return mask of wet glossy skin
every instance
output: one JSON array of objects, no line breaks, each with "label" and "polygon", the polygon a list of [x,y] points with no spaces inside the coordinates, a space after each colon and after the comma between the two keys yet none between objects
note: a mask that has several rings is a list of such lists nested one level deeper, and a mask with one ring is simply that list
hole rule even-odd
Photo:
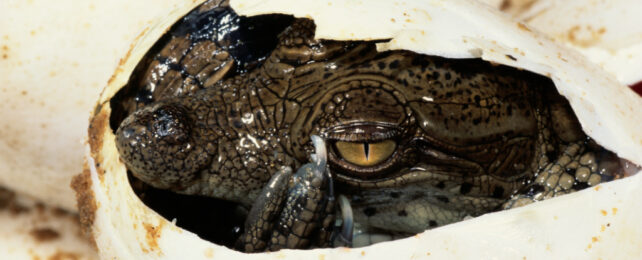
[{"label": "wet glossy skin", "polygon": [[[332,204],[327,202],[329,179],[298,179],[283,171],[282,165],[296,169],[308,161],[313,150],[309,136],[318,135],[324,139],[335,192],[348,197],[355,213],[355,221],[370,231],[413,233],[498,209],[570,192],[585,183],[593,185],[601,181],[594,156],[587,152],[577,122],[565,101],[553,97],[554,89],[548,80],[528,73],[475,60],[451,60],[400,51],[377,53],[373,42],[338,42],[314,40],[314,25],[310,20],[298,19],[279,35],[277,47],[269,53],[265,61],[235,75],[234,57],[216,42],[175,37],[160,51],[159,59],[151,63],[140,83],[153,89],[153,103],[142,107],[123,121],[117,131],[117,144],[122,159],[134,176],[155,187],[186,194],[210,196],[242,203],[255,212],[244,239],[259,237],[264,241],[273,228],[258,223],[261,218],[269,222],[284,216],[302,217],[302,213],[282,205],[296,193],[305,205],[298,209],[311,209],[317,201],[324,205],[315,209],[314,228],[327,228]],[[319,238],[305,240],[295,239],[298,244],[278,243],[266,249],[323,245],[326,234]],[[264,250],[270,241],[263,243],[240,247],[248,251]],[[265,189],[267,182],[280,182],[276,190]],[[256,212],[255,208],[267,208],[277,212]],[[292,187],[297,185],[312,189],[303,192]],[[171,67],[158,60],[170,61]]]}]

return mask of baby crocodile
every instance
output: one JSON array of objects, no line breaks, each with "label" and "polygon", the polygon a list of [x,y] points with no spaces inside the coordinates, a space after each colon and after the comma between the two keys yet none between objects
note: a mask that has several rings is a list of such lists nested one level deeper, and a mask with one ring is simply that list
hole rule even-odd
[{"label": "baby crocodile", "polygon": [[[218,23],[218,27],[201,26],[199,30],[220,30],[214,33],[189,32],[172,36],[146,68],[139,84],[151,93],[147,101],[137,103],[138,109],[122,121],[117,131],[117,146],[123,161],[134,176],[152,186],[185,194],[209,196],[237,202],[251,209],[244,232],[237,244],[242,251],[255,251],[326,246],[334,221],[334,195],[343,195],[349,200],[354,212],[354,221],[369,231],[410,234],[485,213],[567,193],[608,179],[598,167],[595,150],[589,144],[567,102],[558,95],[550,80],[527,72],[474,59],[454,60],[402,51],[376,52],[375,42],[346,42],[314,39],[314,24],[311,20],[287,18],[272,47],[252,62],[238,63],[244,56],[238,54],[238,42],[220,36],[224,19],[241,21],[226,4],[211,1],[191,13],[192,17],[214,17],[207,23]],[[327,168],[325,164],[325,152],[316,154],[312,164],[303,167],[315,150],[310,137],[318,134],[316,149],[327,147]]]}]

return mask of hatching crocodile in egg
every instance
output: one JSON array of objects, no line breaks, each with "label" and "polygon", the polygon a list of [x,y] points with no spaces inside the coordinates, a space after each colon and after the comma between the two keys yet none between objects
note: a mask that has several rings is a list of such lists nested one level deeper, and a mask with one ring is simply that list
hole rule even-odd
[{"label": "hatching crocodile in egg", "polygon": [[346,196],[354,212],[354,221],[369,231],[410,234],[486,213],[568,193],[613,178],[598,164],[599,158],[612,156],[586,138],[567,102],[557,92],[549,79],[532,73],[475,59],[449,59],[403,51],[376,52],[375,42],[318,40],[314,38],[314,23],[310,20],[281,16],[239,17],[224,3],[210,1],[195,10],[171,30],[140,74],[140,94],[123,105],[130,113],[118,126],[116,142],[121,158],[135,177],[154,187],[184,194],[208,196],[240,203],[250,210],[243,234],[236,243],[238,248],[247,252],[325,246],[331,241],[335,215],[335,195]]}]

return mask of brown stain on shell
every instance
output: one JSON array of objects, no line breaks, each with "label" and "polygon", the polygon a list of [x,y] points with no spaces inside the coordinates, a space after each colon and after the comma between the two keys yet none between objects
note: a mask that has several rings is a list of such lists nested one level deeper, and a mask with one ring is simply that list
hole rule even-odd
[{"label": "brown stain on shell", "polygon": [[82,257],[81,256],[77,254],[72,252],[62,251],[58,250],[52,255],[47,258],[47,260],[75,260],[82,259]]},{"label": "brown stain on shell", "polygon": [[36,228],[30,231],[29,234],[38,242],[48,242],[53,241],[59,238],[60,238],[60,233],[57,231],[51,228],[47,227],[42,227],[40,228]]},{"label": "brown stain on shell", "polygon": [[73,177],[71,184],[71,188],[75,190],[76,196],[79,219],[81,229],[84,234],[89,240],[93,247],[97,249],[97,245],[92,234],[92,226],[94,222],[97,208],[97,205],[94,194],[91,188],[92,182],[89,169],[85,162],[83,173],[80,174]]},{"label": "brown stain on shell", "polygon": [[9,49],[7,45],[3,45],[0,49],[1,50],[0,52],[2,59],[8,59],[8,55]]},{"label": "brown stain on shell", "polygon": [[532,32],[532,30],[527,26],[523,23],[522,22],[518,22],[517,25],[518,29],[529,32]]},{"label": "brown stain on shell", "polygon": [[108,127],[109,121],[109,112],[106,110],[104,105],[98,105],[96,108],[96,114],[92,118],[90,122],[88,133],[88,142],[90,146],[91,155],[97,163],[96,165],[96,169],[101,180],[102,181],[105,171],[100,166],[100,162],[104,161],[101,154],[103,143],[103,139],[105,131]]},{"label": "brown stain on shell", "polygon": [[161,250],[158,244],[158,239],[160,238],[162,231],[164,223],[165,222],[160,222],[159,226],[155,226],[151,224],[145,223],[143,223],[143,226],[146,231],[146,235],[145,235],[148,248],[149,246],[149,251],[156,252],[160,255],[161,251]]},{"label": "brown stain on shell", "polygon": [[600,42],[602,37],[606,33],[606,29],[604,27],[598,28],[594,28],[590,25],[584,25],[586,26],[579,25],[575,25],[568,30],[565,35],[567,40],[573,44],[583,47],[589,47],[596,44]]}]

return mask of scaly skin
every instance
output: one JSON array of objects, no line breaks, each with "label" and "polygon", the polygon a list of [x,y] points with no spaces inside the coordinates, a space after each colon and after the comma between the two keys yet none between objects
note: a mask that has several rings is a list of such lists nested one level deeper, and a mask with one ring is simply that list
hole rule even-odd
[{"label": "scaly skin", "polygon": [[[263,62],[258,62],[245,71],[234,73],[235,57],[226,50],[224,42],[207,39],[192,40],[188,36],[173,36],[148,66],[139,84],[152,92],[150,105],[135,104],[139,109],[124,119],[117,131],[117,144],[121,157],[134,176],[155,187],[180,193],[209,196],[241,203],[254,211],[239,248],[246,251],[274,250],[285,247],[324,246],[324,239],[310,239],[311,232],[289,231],[299,238],[283,241],[269,240],[275,226],[256,221],[276,218],[280,214],[302,216],[284,202],[295,197],[308,208],[325,199],[318,192],[327,190],[327,179],[310,182],[298,181],[281,167],[286,166],[296,169],[308,161],[313,150],[309,136],[318,135],[325,139],[336,194],[344,194],[350,199],[357,222],[368,229],[396,233],[414,233],[481,214],[571,192],[582,186],[595,185],[603,180],[594,153],[586,144],[584,135],[566,101],[558,97],[550,80],[525,72],[476,60],[452,60],[401,51],[377,52],[373,42],[339,42],[314,40],[314,23],[305,19],[297,19],[279,35],[277,44]],[[359,166],[342,157],[336,144],[340,142],[372,144],[387,140],[395,142],[392,154],[375,165]],[[332,211],[322,207],[314,210],[316,224],[308,228],[327,229]],[[224,9],[227,5],[209,2],[210,7],[195,12]],[[309,193],[292,192],[296,185],[316,189]],[[278,189],[263,189],[269,183],[281,183]],[[264,198],[276,190],[280,196]],[[283,179],[275,178],[274,173],[283,174]]]}]

